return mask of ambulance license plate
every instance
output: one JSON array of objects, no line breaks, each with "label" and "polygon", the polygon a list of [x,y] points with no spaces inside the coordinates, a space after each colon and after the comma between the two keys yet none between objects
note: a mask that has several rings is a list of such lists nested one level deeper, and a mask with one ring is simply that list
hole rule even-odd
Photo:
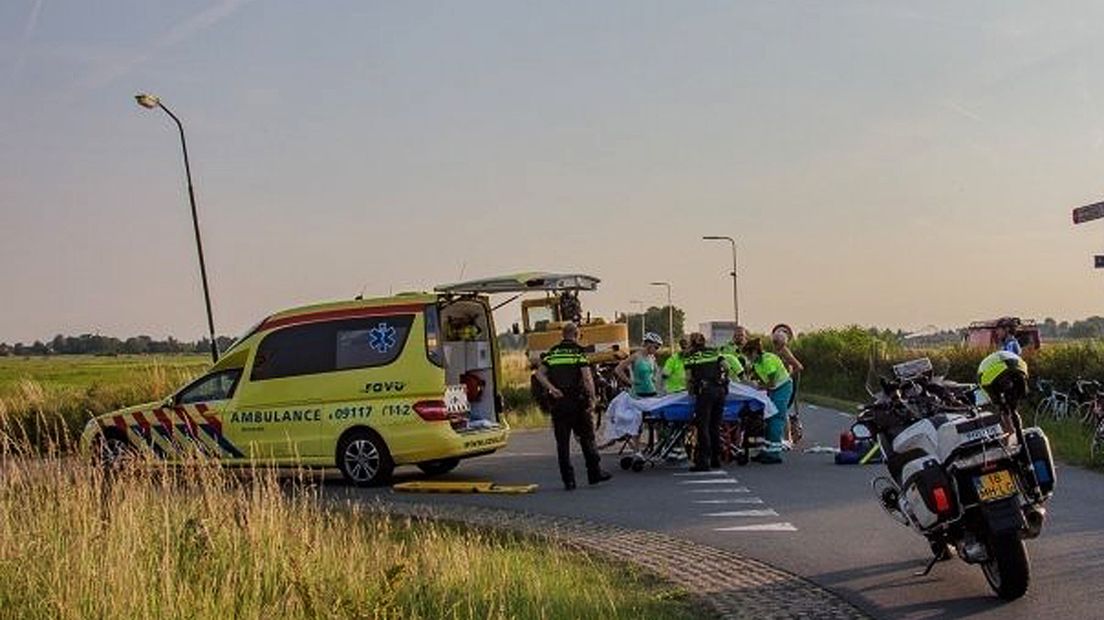
[{"label": "ambulance license plate", "polygon": [[1010,471],[1002,470],[985,474],[974,479],[974,483],[980,501],[985,503],[1000,500],[1014,495],[1019,492],[1014,479]]}]

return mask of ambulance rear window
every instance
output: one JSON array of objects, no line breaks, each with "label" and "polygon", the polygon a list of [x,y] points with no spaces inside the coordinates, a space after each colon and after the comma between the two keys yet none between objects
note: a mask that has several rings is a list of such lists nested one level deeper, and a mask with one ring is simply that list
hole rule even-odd
[{"label": "ambulance rear window", "polygon": [[340,320],[287,327],[266,336],[259,345],[250,376],[251,381],[324,373],[342,370],[380,366],[392,363],[402,352],[414,319],[414,315],[394,315]]}]

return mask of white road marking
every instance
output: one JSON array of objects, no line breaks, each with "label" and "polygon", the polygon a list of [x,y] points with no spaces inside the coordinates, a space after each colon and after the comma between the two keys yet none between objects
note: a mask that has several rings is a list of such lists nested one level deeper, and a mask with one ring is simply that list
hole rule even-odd
[{"label": "white road marking", "polygon": [[679,481],[679,485],[693,485],[724,484],[738,484],[739,482],[735,479],[727,478],[721,479],[711,478],[713,479],[689,480]]},{"label": "white road marking", "polygon": [[693,489],[688,491],[689,493],[700,494],[711,494],[734,493],[745,493],[749,492],[749,487],[740,487],[738,488],[708,489]]},{"label": "white road marking", "polygon": [[689,477],[704,476],[726,476],[729,474],[722,470],[708,470],[710,471],[690,472],[677,472],[672,474],[673,476],[680,477],[691,476]]},{"label": "white road marking", "polygon": [[746,497],[744,498],[712,499],[704,500],[696,500],[692,503],[699,504],[709,504],[713,505],[720,504],[763,504],[764,502],[761,498],[755,497]]},{"label": "white road marking", "polygon": [[723,532],[794,532],[798,530],[794,525],[788,522],[773,523],[750,525],[734,526],[719,528],[714,528],[714,531]]},{"label": "white road marking", "polygon": [[711,513],[706,513],[701,516],[707,517],[776,517],[780,515],[773,509],[767,508],[765,509],[753,509]]}]

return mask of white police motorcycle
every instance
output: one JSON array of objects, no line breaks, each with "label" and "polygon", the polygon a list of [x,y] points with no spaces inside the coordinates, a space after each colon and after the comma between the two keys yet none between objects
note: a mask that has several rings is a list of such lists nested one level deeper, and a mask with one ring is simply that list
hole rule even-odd
[{"label": "white police motorcycle", "polygon": [[934,556],[921,575],[927,575],[938,561],[950,558],[953,552],[969,564],[979,564],[990,586],[1001,599],[1014,600],[1027,591],[1030,577],[1029,559],[1023,541],[1039,536],[1045,519],[1045,504],[1054,491],[1055,473],[1049,442],[1040,428],[1024,428],[1014,405],[1026,389],[1026,366],[1016,357],[1022,371],[1009,361],[1007,374],[983,388],[934,379],[930,361],[925,358],[894,366],[894,380],[883,380],[873,402],[862,407],[852,431],[857,440],[870,439],[879,443],[889,475],[876,478],[872,483],[880,504],[894,519],[928,539]]}]

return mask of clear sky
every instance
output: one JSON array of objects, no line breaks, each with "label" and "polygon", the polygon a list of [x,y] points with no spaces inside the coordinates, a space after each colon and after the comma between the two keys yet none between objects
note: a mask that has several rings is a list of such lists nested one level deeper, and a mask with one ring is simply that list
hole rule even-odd
[{"label": "clear sky", "polygon": [[659,304],[663,294],[648,281],[669,280],[692,322],[731,316],[728,247],[699,238],[701,234],[733,235],[740,241],[741,314],[754,329],[785,320],[801,328],[854,323],[899,327],[950,326],[1003,314],[1073,318],[1100,312],[1104,275],[1091,269],[1091,255],[1104,252],[1104,222],[1073,228],[1069,208],[1104,198],[1104,4],[1097,2],[590,2],[398,2],[5,0],[0,9],[0,341],[47,339],[57,332],[199,337],[205,326],[177,137],[167,116],[136,107],[131,96],[142,89],[157,93],[187,124],[219,333],[237,333],[267,313],[301,303],[430,287],[441,282],[537,268],[591,272],[605,280],[587,306],[600,315],[631,309],[630,298]]}]

